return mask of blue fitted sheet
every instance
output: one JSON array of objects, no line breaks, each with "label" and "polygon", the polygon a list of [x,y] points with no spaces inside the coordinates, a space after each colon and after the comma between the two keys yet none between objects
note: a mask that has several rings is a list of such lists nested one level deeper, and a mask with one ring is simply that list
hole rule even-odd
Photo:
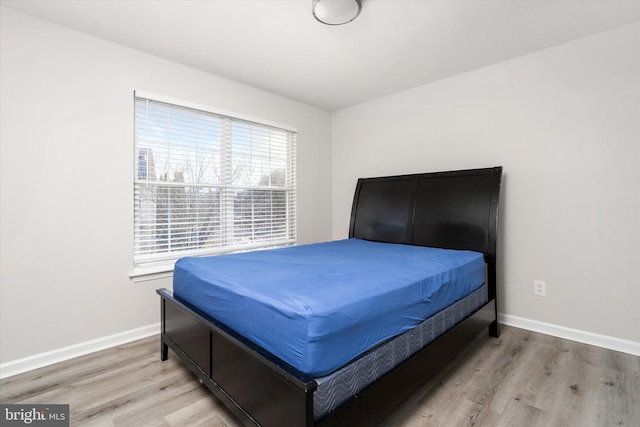
[{"label": "blue fitted sheet", "polygon": [[484,259],[481,253],[347,239],[338,241],[277,249],[201,258],[183,258],[176,263],[174,274],[174,294],[213,317],[306,374],[316,377],[331,373],[370,348],[388,339],[411,329],[427,318],[477,289],[484,282]]}]

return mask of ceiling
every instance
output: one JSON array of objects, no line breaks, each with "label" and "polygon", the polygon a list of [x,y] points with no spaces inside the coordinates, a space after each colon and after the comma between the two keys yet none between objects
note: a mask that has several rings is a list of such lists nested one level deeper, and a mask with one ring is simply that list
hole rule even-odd
[{"label": "ceiling", "polygon": [[3,6],[126,46],[331,111],[346,107],[512,58],[635,21],[640,20],[640,1],[552,1],[507,1],[363,0],[363,12],[354,22],[341,26],[326,26],[315,21],[311,13],[311,0],[247,0],[173,1],[167,0],[13,1],[1,0]]}]

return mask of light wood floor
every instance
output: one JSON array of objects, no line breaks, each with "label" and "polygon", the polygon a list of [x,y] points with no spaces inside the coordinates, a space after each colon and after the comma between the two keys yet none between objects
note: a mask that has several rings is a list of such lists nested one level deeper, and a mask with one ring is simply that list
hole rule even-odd
[{"label": "light wood floor", "polygon": [[[381,424],[385,427],[400,426],[544,426],[640,426],[640,357],[607,350],[510,327],[503,327],[500,339],[481,337],[472,350],[447,367],[428,382]],[[71,426],[240,426],[238,422],[192,374],[177,361],[177,357],[171,352],[166,363],[159,360],[159,338],[155,337],[128,344],[5,379],[0,382],[0,402],[5,403],[19,403],[70,404]]]}]

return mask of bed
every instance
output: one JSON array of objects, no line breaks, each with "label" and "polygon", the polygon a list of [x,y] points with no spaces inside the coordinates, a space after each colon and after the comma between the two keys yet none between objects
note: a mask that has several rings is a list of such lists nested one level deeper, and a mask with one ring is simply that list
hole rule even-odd
[{"label": "bed", "polygon": [[[360,179],[356,184],[348,240],[227,256],[179,260],[174,271],[174,293],[162,288],[156,292],[161,296],[161,358],[166,361],[169,348],[245,425],[298,426],[372,425],[381,420],[485,329],[494,337],[500,336],[497,315],[496,253],[498,225],[498,204],[502,167]],[[266,293],[276,282],[281,293]]]}]

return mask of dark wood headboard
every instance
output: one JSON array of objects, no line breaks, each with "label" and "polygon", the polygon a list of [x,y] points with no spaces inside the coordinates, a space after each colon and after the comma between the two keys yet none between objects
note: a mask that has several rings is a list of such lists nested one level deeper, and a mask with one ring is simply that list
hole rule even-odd
[{"label": "dark wood headboard", "polygon": [[488,266],[489,283],[494,285],[489,297],[495,296],[495,275],[498,227],[498,206],[502,167],[491,168],[358,179],[352,208],[349,237],[382,242],[407,244],[452,249],[465,249],[484,253]]}]

